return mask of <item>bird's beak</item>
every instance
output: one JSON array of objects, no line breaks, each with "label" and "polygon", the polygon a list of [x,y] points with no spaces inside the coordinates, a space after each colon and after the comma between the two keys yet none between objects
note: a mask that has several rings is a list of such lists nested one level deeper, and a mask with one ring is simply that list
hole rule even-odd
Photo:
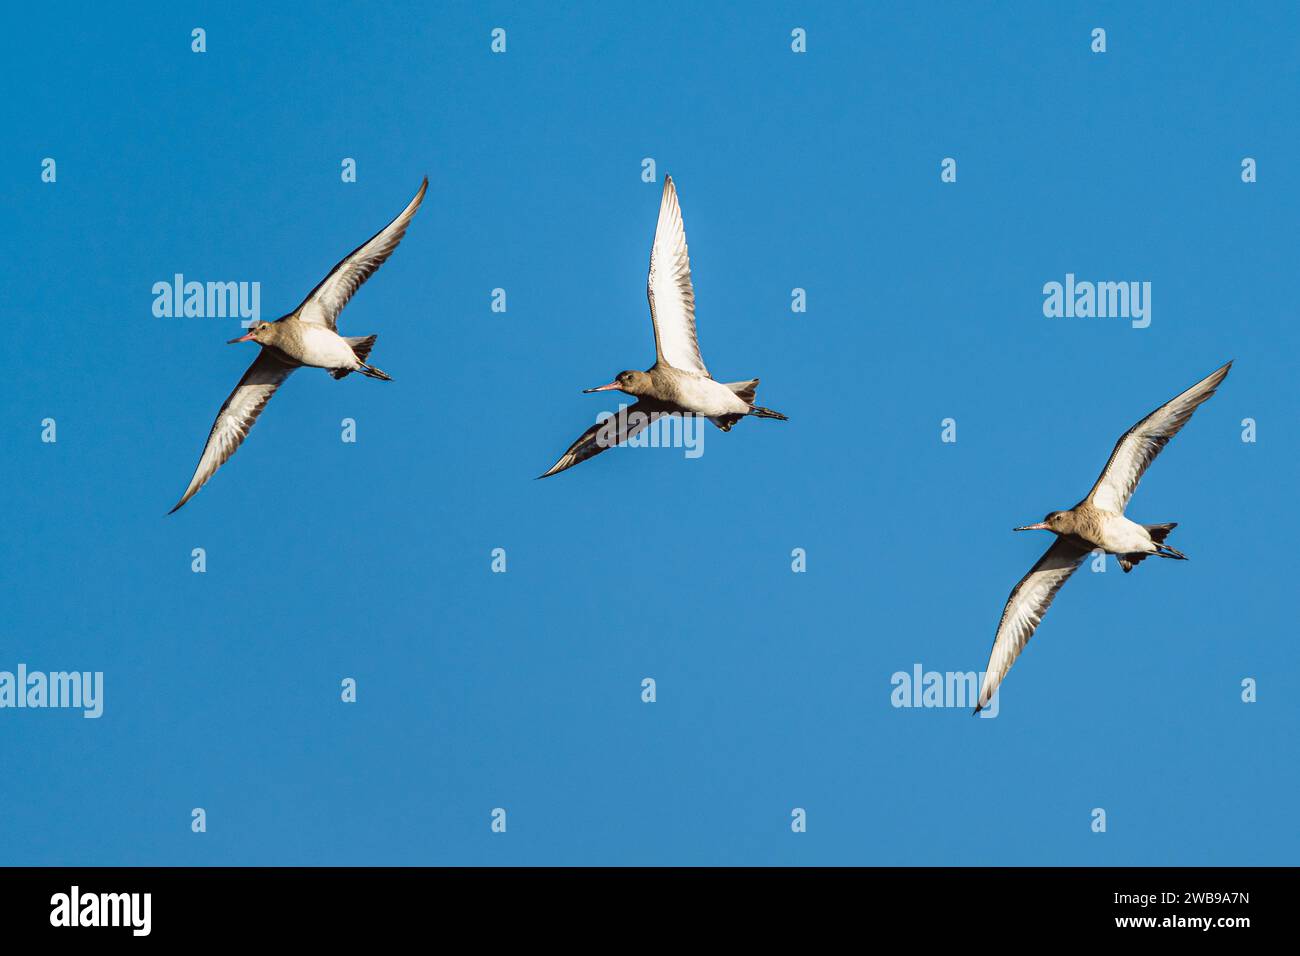
[{"label": "bird's beak", "polygon": [[1013,528],[1013,531],[1038,530],[1050,530],[1049,526],[1043,522],[1037,523],[1025,526]]},{"label": "bird's beak", "polygon": [[620,388],[619,382],[615,381],[608,384],[597,387],[582,390],[584,394],[589,393],[600,392],[610,390],[616,390]]},{"label": "bird's beak", "polygon": [[228,341],[227,344],[234,344],[254,340],[254,335],[252,330],[245,335]]}]

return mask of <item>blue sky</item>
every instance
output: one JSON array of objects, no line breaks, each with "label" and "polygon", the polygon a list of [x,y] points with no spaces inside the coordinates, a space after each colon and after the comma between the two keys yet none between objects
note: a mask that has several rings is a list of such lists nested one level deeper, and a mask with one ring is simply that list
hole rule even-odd
[{"label": "blue sky", "polygon": [[[0,709],[0,864],[1294,864],[1298,653],[1294,637],[1295,293],[1297,14],[1293,5],[962,5],[767,4],[750,11],[672,4],[353,6],[307,16],[246,4],[159,7],[132,17],[94,8],[23,6],[0,41],[6,73],[1,291],[12,356],[4,377],[0,669],[103,671],[105,714]],[[1049,542],[1008,530],[1080,499],[1130,424],[1231,357],[1232,375],[1150,470],[1128,511],[1137,521],[1180,521],[1171,542],[1193,559],[1076,575],[1005,682],[996,719],[890,705],[894,671],[982,671],[1005,596]],[[427,173],[431,190],[404,243],[342,313],[343,334],[380,334],[372,359],[394,383],[301,371],[279,392],[236,457],[177,515],[163,517],[186,485],[215,412],[254,355],[233,318],[154,318],[152,284],[172,278],[259,282],[264,319],[290,311],[340,257],[399,211]],[[553,479],[533,481],[611,401],[579,390],[654,361],[644,279],[663,174],[676,179],[691,247],[702,353],[720,380],[762,376],[759,401],[791,417],[708,432],[698,460],[672,448],[612,451]],[[1152,283],[1152,322],[1044,317],[1042,286],[1065,277]],[[507,53],[488,51],[493,27],[507,29]],[[1092,28],[1107,29],[1107,53],[1089,52]],[[944,157],[958,160],[957,183],[939,182]],[[790,51],[792,28],[807,29],[808,53]],[[342,678],[358,681],[357,703],[339,701]],[[1258,183],[1241,182],[1242,158],[1257,159]],[[207,53],[191,53],[191,28],[206,29]],[[207,833],[190,832],[192,808],[207,810]],[[494,807],[507,809],[507,833],[490,832]],[[340,182],[342,158],[357,160],[357,182]],[[492,549],[506,549],[508,572],[490,572]],[[807,810],[807,833],[791,832],[791,809]],[[1258,702],[1240,701],[1242,679],[1258,681]],[[794,287],[807,289],[807,312],[790,312]],[[57,160],[57,182],[41,182],[42,158]],[[642,678],[657,680],[657,702],[641,702]],[[792,549],[806,549],[807,572],[791,573]]]}]

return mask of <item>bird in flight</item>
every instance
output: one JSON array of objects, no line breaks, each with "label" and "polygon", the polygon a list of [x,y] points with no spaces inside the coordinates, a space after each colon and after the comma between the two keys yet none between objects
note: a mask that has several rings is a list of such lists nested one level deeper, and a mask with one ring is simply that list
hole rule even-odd
[{"label": "bird in flight", "polygon": [[426,192],[428,183],[426,176],[414,198],[395,219],[338,263],[294,311],[272,322],[257,322],[246,334],[227,343],[256,342],[262,349],[218,412],[190,484],[169,515],[183,506],[235,452],[276,390],[301,365],[322,368],[337,380],[353,372],[384,381],[392,381],[387,374],[365,362],[378,336],[344,337],[337,333],[338,315],[358,288],[386,261],[403,237]]},{"label": "bird in flight", "polygon": [[1186,556],[1165,543],[1177,523],[1137,524],[1123,514],[1145,470],[1203,402],[1211,398],[1233,364],[1229,362],[1140,420],[1119,439],[1106,465],[1087,497],[1070,510],[1051,512],[1040,522],[1012,529],[1016,531],[1047,530],[1057,535],[1055,541],[1011,592],[1001,618],[974,713],[978,714],[988,703],[1043,618],[1058,591],[1089,553],[1098,550],[1114,555],[1125,573],[1150,556],[1186,561]]},{"label": "bird in flight", "polygon": [[695,328],[695,305],[685,231],[674,183],[670,176],[665,178],[658,221],[651,252],[647,291],[656,347],[656,362],[648,371],[621,371],[610,384],[583,390],[587,393],[617,390],[638,398],[624,416],[593,425],[569,446],[557,462],[539,478],[555,475],[629,439],[664,414],[690,414],[706,417],[725,432],[746,416],[788,420],[784,414],[754,404],[759,379],[721,384],[712,378],[702,359]]}]

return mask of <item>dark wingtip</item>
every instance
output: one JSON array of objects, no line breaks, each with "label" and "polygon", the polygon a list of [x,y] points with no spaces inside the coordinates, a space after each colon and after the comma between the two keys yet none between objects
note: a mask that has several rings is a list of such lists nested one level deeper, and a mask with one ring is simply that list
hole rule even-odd
[{"label": "dark wingtip", "polygon": [[540,480],[561,473],[569,468],[573,466],[573,462],[563,468],[559,467],[564,459],[562,458],[543,474],[536,476],[535,480]]}]

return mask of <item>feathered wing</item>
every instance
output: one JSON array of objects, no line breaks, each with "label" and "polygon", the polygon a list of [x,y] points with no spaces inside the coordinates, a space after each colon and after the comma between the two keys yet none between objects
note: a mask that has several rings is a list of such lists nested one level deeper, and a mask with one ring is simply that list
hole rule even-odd
[{"label": "feathered wing", "polygon": [[1228,373],[1233,362],[1229,362],[1173,399],[1158,408],[1136,424],[1118,441],[1106,465],[1086,499],[1099,509],[1120,513],[1124,511],[1144,472],[1159,453],[1188,421],[1197,408],[1211,396]]},{"label": "feathered wing", "polygon": [[667,410],[668,406],[652,399],[641,399],[628,408],[622,420],[617,415],[593,425],[574,441],[556,463],[538,479],[549,477],[583,462],[611,447],[624,443],[653,422],[658,414]]},{"label": "feathered wing", "polygon": [[648,279],[648,297],[655,337],[658,362],[681,370],[710,376],[701,356],[696,333],[694,293],[691,281],[689,258],[683,220],[674,184],[670,175],[665,180],[659,215],[652,249]]},{"label": "feathered wing", "polygon": [[1005,605],[986,670],[975,712],[985,707],[1036,629],[1060,588],[1081,563],[1089,550],[1064,538],[1058,538],[1012,591]]},{"label": "feathered wing", "polygon": [[297,366],[287,365],[269,349],[263,348],[218,413],[189,486],[180,500],[169,513],[173,513],[185,504],[233,454],[246,437],[272,395]]},{"label": "feathered wing", "polygon": [[414,198],[395,219],[338,263],[325,279],[312,291],[294,313],[298,320],[323,325],[336,331],[338,315],[356,291],[388,258],[402,239],[427,190],[428,181],[426,177]]}]

